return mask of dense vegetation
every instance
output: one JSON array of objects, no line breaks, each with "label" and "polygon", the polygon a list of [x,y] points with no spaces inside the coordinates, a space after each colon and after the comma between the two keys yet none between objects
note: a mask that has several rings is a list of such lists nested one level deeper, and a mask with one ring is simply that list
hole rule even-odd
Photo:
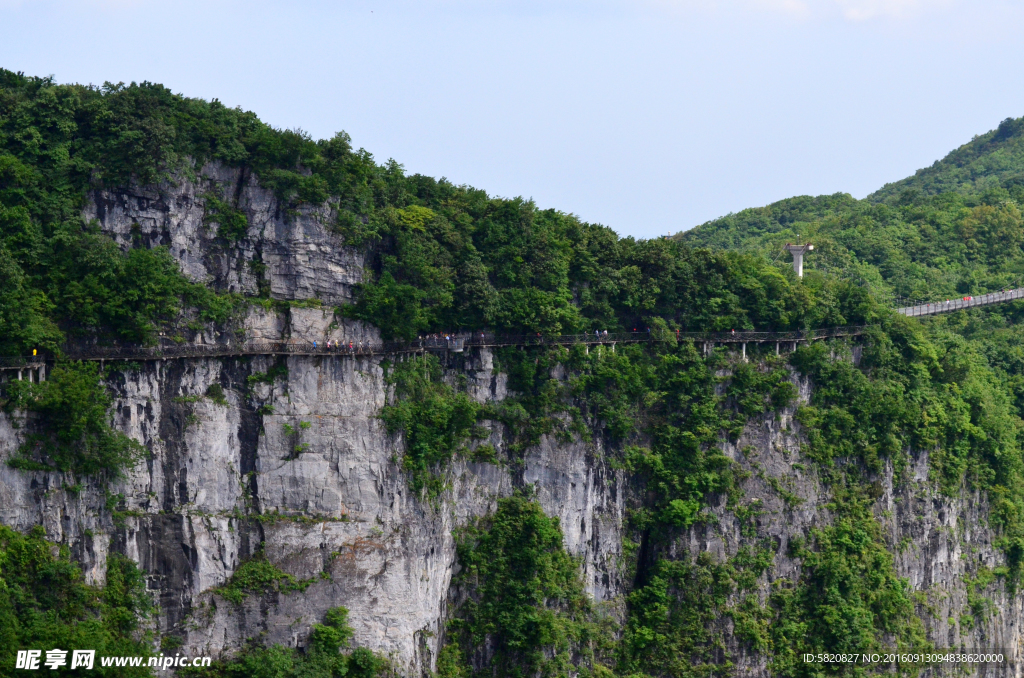
[{"label": "dense vegetation", "polygon": [[43,382],[14,381],[6,386],[6,400],[0,400],[7,412],[20,409],[40,415],[40,426],[30,419],[25,442],[9,462],[11,466],[28,470],[57,470],[81,476],[105,473],[116,478],[144,457],[145,451],[139,443],[122,433],[111,428],[109,411],[113,400],[99,380],[98,364],[70,362],[57,364]]},{"label": "dense vegetation", "polygon": [[869,196],[869,200],[876,202],[886,202],[901,198],[908,191],[917,191],[929,195],[953,192],[965,195],[979,194],[998,187],[1010,188],[1020,185],[1024,167],[1024,119],[1007,118],[1000,123],[996,129],[977,136],[970,142],[949,153],[946,157],[929,167],[918,170],[913,176],[888,184]]},{"label": "dense vegetation", "polygon": [[[790,551],[804,563],[804,577],[773,592],[765,612],[753,616],[769,621],[757,642],[772,653],[774,670],[781,675],[806,675],[809,669],[786,649],[795,646],[829,648],[874,647],[882,637],[900,647],[926,647],[917,615],[929,613],[892,574],[892,556],[871,509],[879,490],[875,475],[891,464],[899,483],[909,455],[928,450],[932,477],[947,496],[977,487],[987,491],[1007,566],[991,571],[979,567],[978,580],[1000,577],[1010,589],[1018,588],[1024,559],[1021,516],[1024,505],[1024,460],[1021,450],[1023,404],[1021,400],[1020,304],[932,318],[922,324],[886,318],[866,339],[859,365],[832,357],[836,346],[812,345],[795,352],[790,364],[814,382],[812,402],[797,413],[807,439],[805,454],[819,463],[832,488],[834,524],[795,540]],[[862,202],[845,195],[794,198],[722,218],[681,235],[680,241],[727,250],[753,252],[778,260],[784,242],[814,242],[817,250],[805,264],[810,274],[854,281],[885,299],[901,296],[936,300],[1021,284],[1024,260],[1020,205],[1024,198],[1021,120],[1008,120],[912,178],[888,186]],[[959,623],[968,628],[984,616],[984,603],[965,611]]]},{"label": "dense vegetation", "polygon": [[[816,309],[816,300],[779,271],[754,258],[694,251],[667,240],[636,241],[554,210],[541,210],[528,201],[490,198],[482,191],[416,175],[407,178],[395,162],[378,165],[366,151],[353,151],[346,134],[317,142],[298,132],[274,130],[252,114],[181,96],[153,83],[91,87],[64,85],[3,71],[0,77],[0,266],[5,271],[0,310],[0,350],[11,353],[37,346],[55,348],[66,333],[86,333],[132,341],[148,341],[160,323],[173,319],[183,306],[197,306],[209,320],[226,319],[233,303],[183,279],[165,250],[134,247],[123,253],[79,217],[89,188],[154,182],[173,172],[191,172],[209,159],[248,167],[289,206],[334,199],[340,208],[334,228],[352,244],[368,249],[375,274],[349,312],[378,324],[389,337],[412,337],[424,331],[464,328],[532,332],[631,329],[656,316],[681,329],[786,328],[831,321]],[[208,208],[230,242],[242,236],[246,228],[231,205],[213,195]]]},{"label": "dense vegetation", "polygon": [[[915,614],[915,604],[909,584],[895,575],[892,555],[886,545],[872,511],[874,500],[862,486],[852,483],[833,485],[833,500],[828,506],[834,513],[832,525],[812,530],[807,541],[797,535],[790,543],[791,554],[803,560],[804,576],[798,583],[784,580],[777,584],[770,597],[765,634],[771,652],[772,668],[777,675],[788,677],[821,675],[819,667],[810,666],[799,657],[799,652],[924,652],[932,648],[925,638],[921,621]],[[857,668],[829,667],[831,673],[857,673]]]},{"label": "dense vegetation", "polygon": [[[190,153],[198,158],[225,151],[199,130],[198,117],[215,118],[220,107],[215,104],[194,105],[192,115],[184,114],[189,102],[153,85],[95,88],[55,84],[46,79],[29,78],[0,69],[0,354],[19,354],[33,348],[57,351],[67,335],[89,335],[134,342],[150,341],[158,323],[174,319],[184,304],[199,307],[208,319],[225,319],[232,303],[185,279],[165,249],[132,248],[126,253],[81,218],[87,191],[93,187],[123,185],[131,181],[152,182]],[[176,112],[166,105],[171,102],[181,104]],[[183,140],[186,130],[197,138]]]},{"label": "dense vegetation", "polygon": [[[737,638],[770,656],[774,672],[786,676],[811,675],[817,668],[803,664],[791,649],[798,646],[826,651],[877,648],[925,649],[919,603],[895,573],[891,554],[873,510],[880,474],[888,464],[901,474],[911,453],[929,449],[935,479],[948,495],[973,487],[988,490],[1008,566],[993,573],[1016,587],[1022,567],[1021,514],[1024,509],[1020,440],[1024,372],[1014,306],[939,319],[928,326],[889,315],[876,304],[879,293],[946,290],[972,293],[1007,285],[1020,270],[1020,216],[1011,186],[982,194],[908,195],[890,205],[855,201],[847,196],[789,200],[761,211],[726,218],[688,238],[694,242],[774,253],[785,240],[814,234],[816,267],[800,285],[812,302],[800,316],[805,327],[821,321],[878,323],[865,340],[858,365],[842,357],[842,346],[817,344],[799,349],[788,362],[816,384],[812,402],[797,413],[808,439],[805,454],[817,463],[833,494],[834,524],[792,539],[789,555],[803,562],[803,575],[795,581],[780,581],[767,601],[746,593],[776,555],[751,532],[751,544],[727,562],[672,556],[674,539],[699,520],[708,497],[725,493],[738,516],[748,515],[733,465],[716,450],[721,435],[736,436],[748,417],[780,408],[794,396],[784,370],[763,355],[759,369],[699,355],[692,345],[666,343],[609,352],[557,349],[507,350],[498,357],[516,396],[495,409],[481,407],[476,416],[501,420],[510,432],[509,461],[544,434],[571,436],[598,429],[645,494],[629,520],[636,537],[636,587],[630,597],[626,633],[606,664],[623,673],[662,676],[711,675],[729,668],[721,624],[731,618]],[[946,226],[945,237],[958,239],[940,258],[935,241],[908,248],[906,224],[927,218]],[[461,644],[444,656],[448,666],[488,645],[462,629]],[[693,327],[683,315],[643,318],[656,328]],[[836,242],[871,251],[878,266],[860,259]],[[930,267],[913,258],[928,247],[935,258]],[[716,372],[729,369],[723,394]],[[554,378],[561,364],[569,379]]]},{"label": "dense vegetation", "polygon": [[[509,571],[533,573],[536,563],[505,570],[508,558],[536,556],[534,548],[508,538],[509,533],[531,540],[540,511],[520,497],[502,504],[494,519],[470,531],[458,558],[473,593],[459,610],[452,643],[443,656],[446,675],[466,675],[468,657],[483,663],[482,675],[516,675],[508,667],[540,667],[523,652],[551,658],[588,638],[589,654],[577,651],[575,662],[588,670],[613,669],[624,675],[691,676],[718,674],[730,666],[721,624],[731,618],[736,636],[753,649],[768,653],[780,675],[802,676],[810,669],[795,657],[793,646],[840,652],[854,648],[926,648],[909,587],[895,575],[891,556],[871,509],[878,474],[885,464],[906,465],[906,450],[937,443],[936,466],[951,492],[966,483],[998,488],[1007,504],[999,510],[1012,567],[1018,567],[1012,544],[1018,529],[1011,521],[1023,497],[1011,412],[977,400],[996,398],[989,370],[958,361],[957,344],[944,345],[925,335],[913,321],[897,319],[878,329],[865,346],[859,368],[846,360],[833,360],[825,343],[799,349],[791,361],[819,385],[811,404],[798,412],[810,436],[806,455],[819,463],[834,492],[834,524],[806,535],[793,534],[790,554],[804,562],[805,578],[780,582],[768,600],[750,593],[777,555],[771,542],[760,541],[750,522],[758,510],[743,501],[742,474],[717,448],[723,434],[735,439],[748,419],[790,404],[795,394],[782,359],[762,355],[759,364],[731,363],[723,352],[701,357],[689,342],[618,347],[617,352],[551,349],[510,350],[501,357],[517,395],[499,407],[479,407],[477,416],[502,420],[513,441],[544,435],[573,436],[596,430],[645,494],[630,514],[635,588],[630,595],[626,631],[617,645],[601,633],[594,611],[565,601],[563,609],[517,603]],[[728,506],[749,526],[748,543],[728,562],[678,555],[676,542],[692,525],[710,520],[704,506],[715,496],[726,495]],[[505,628],[516,629],[541,615],[557,630],[532,641],[518,639],[516,661],[495,662],[490,655],[504,641],[495,638],[494,609],[500,609]],[[405,394],[405,412],[424,412],[417,425],[451,430],[437,412],[450,412],[462,393],[436,382],[430,396],[415,406],[415,392]],[[558,571],[551,563],[566,562],[564,554],[546,556],[544,576],[530,579],[535,588]],[[461,437],[437,449],[464,450],[472,420],[467,420]],[[516,466],[520,461],[514,441],[502,461]],[[441,474],[450,456],[436,457],[430,473]],[[556,377],[560,363],[570,377]],[[555,603],[565,596],[540,596]]]},{"label": "dense vegetation", "polygon": [[933,166],[859,201],[845,194],[795,197],[723,217],[676,236],[684,243],[721,250],[755,252],[775,261],[787,261],[781,247],[788,242],[814,242],[816,249],[806,260],[804,268],[851,280],[872,289],[883,298],[900,297],[933,301],[1024,285],[1024,227],[1020,208],[1024,200],[1024,119],[1004,121],[998,129],[975,139]]},{"label": "dense vegetation", "polygon": [[[14,665],[18,649],[39,649],[44,651],[54,649],[95,649],[96,653],[93,675],[115,677],[151,675],[147,668],[105,668],[100,665],[100,656],[146,656],[152,654],[151,636],[143,623],[154,605],[147,595],[144,576],[131,560],[115,552],[108,557],[105,586],[101,588],[87,585],[78,566],[71,561],[66,545],[56,549],[39,525],[24,536],[4,526],[0,526],[0,674],[16,675]],[[51,675],[77,675],[81,670],[70,671],[70,651],[67,665],[54,672],[44,668]]]},{"label": "dense vegetation", "polygon": [[461,571],[453,583],[466,597],[448,628],[449,644],[445,651],[442,678],[454,678],[471,674],[464,658],[473,657],[484,666],[484,674],[508,678],[527,678],[531,676],[571,676],[582,655],[588,665],[593,659],[593,642],[596,631],[590,620],[591,604],[583,590],[577,563],[564,552],[562,532],[557,518],[548,518],[538,503],[523,494],[499,500],[497,511],[477,525],[462,530],[458,551]]},{"label": "dense vegetation", "polygon": [[387,380],[394,388],[394,401],[383,408],[381,416],[389,433],[404,432],[403,468],[410,474],[412,490],[418,491],[427,488],[431,496],[438,496],[443,486],[440,476],[430,472],[450,460],[453,454],[463,450],[466,441],[473,432],[481,407],[464,393],[457,393],[448,385],[441,382],[441,371],[438,358],[425,355],[409,361],[397,363],[390,372]]}]

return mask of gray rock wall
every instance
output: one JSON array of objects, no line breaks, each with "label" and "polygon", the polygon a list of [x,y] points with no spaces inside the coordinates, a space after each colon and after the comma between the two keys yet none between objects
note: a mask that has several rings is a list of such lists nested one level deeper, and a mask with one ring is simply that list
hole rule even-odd
[{"label": "gray rock wall", "polygon": [[[109,492],[126,496],[116,519],[105,509],[101,488],[90,485],[76,497],[60,488],[71,481],[55,473],[27,473],[0,466],[0,520],[21,530],[41,522],[52,539],[71,544],[93,582],[102,583],[106,554],[112,547],[130,554],[149,574],[149,587],[160,600],[159,630],[185,636],[184,652],[219,655],[258,635],[271,643],[299,644],[330,607],[347,606],[357,642],[388,654],[411,676],[430,666],[443,627],[448,589],[455,561],[454,527],[485,514],[523,482],[538,484],[538,497],[548,514],[561,517],[568,550],[583,559],[589,591],[601,601],[622,592],[617,570],[623,512],[621,478],[582,444],[559,445],[547,439],[527,457],[522,481],[497,464],[457,462],[451,470],[452,489],[436,503],[413,496],[398,463],[402,442],[388,435],[377,417],[387,393],[378,361],[347,357],[314,358],[288,357],[286,378],[250,390],[245,377],[270,368],[270,360],[168,360],[113,379],[117,427],[143,442],[153,455],[126,480],[112,485]],[[262,542],[269,561],[301,580],[316,579],[304,592],[250,597],[240,607],[212,594]],[[482,392],[501,391],[487,351],[458,359]],[[22,430],[10,426],[19,418],[0,417],[3,451],[16,449]],[[214,383],[223,385],[229,403],[224,406],[198,396]],[[501,435],[496,433],[489,441],[501,450]],[[273,414],[258,414],[261,405],[273,406]]]},{"label": "gray rock wall", "polygon": [[[988,502],[983,493],[966,490],[957,498],[943,495],[929,479],[928,453],[916,452],[897,483],[891,463],[877,478],[881,492],[872,511],[882,527],[889,550],[894,554],[897,575],[907,580],[916,597],[916,613],[923,622],[926,634],[936,647],[1005,653],[1009,661],[1003,666],[987,665],[965,673],[937,671],[935,675],[971,675],[1024,676],[1021,647],[1022,595],[1011,593],[999,579],[976,593],[989,601],[986,613],[976,616],[969,605],[966,580],[977,577],[979,565],[991,569],[1007,564],[1004,555],[995,545],[996,535],[988,524]],[[742,482],[743,504],[760,512],[754,521],[756,536],[741,536],[741,524],[722,500],[712,511],[715,520],[691,530],[677,546],[695,555],[703,551],[714,553],[720,562],[736,554],[741,545],[768,539],[777,546],[772,567],[760,578],[757,594],[764,602],[779,579],[798,580],[801,569],[800,561],[787,555],[792,537],[808,537],[813,529],[826,527],[831,521],[829,492],[822,482],[816,464],[801,455],[801,426],[794,418],[795,408],[750,420],[736,444],[723,443],[723,450],[748,475]],[[736,675],[770,676],[763,656],[752,653],[728,634],[732,623],[727,621],[727,647],[736,666]],[[809,402],[812,387],[795,373],[792,380],[798,389],[798,404]],[[789,501],[772,484],[791,494]]]},{"label": "gray rock wall", "polygon": [[[256,295],[263,280],[272,298],[286,300],[319,299],[329,304],[342,303],[351,299],[352,286],[362,280],[363,259],[360,252],[343,246],[342,240],[330,230],[338,215],[331,202],[318,207],[300,206],[294,209],[281,205],[272,192],[259,186],[249,171],[212,163],[200,168],[193,179],[182,175],[155,187],[134,187],[118,190],[94,190],[83,214],[87,220],[96,220],[102,230],[125,248],[136,242],[152,247],[165,246],[190,278],[219,290]],[[246,216],[249,226],[245,236],[233,244],[219,236],[219,225],[207,217],[206,196],[211,195],[235,205]]]}]

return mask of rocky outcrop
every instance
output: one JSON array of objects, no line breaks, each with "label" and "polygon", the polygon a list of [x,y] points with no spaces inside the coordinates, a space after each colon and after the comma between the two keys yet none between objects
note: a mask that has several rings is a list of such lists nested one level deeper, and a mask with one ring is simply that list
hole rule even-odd
[{"label": "rocky outcrop", "polygon": [[[188,277],[220,291],[238,292],[254,296],[265,290],[271,298],[285,300],[318,299],[333,306],[351,300],[352,286],[362,281],[363,258],[359,251],[344,247],[341,238],[331,230],[338,213],[331,202],[315,207],[282,205],[271,191],[261,187],[249,170],[210,163],[201,168],[193,179],[183,174],[156,187],[134,187],[122,190],[94,190],[84,211],[85,219],[97,222],[102,230],[125,248],[134,243],[166,247]],[[233,205],[244,214],[249,225],[243,237],[236,242],[226,241],[206,204],[209,195]]]}]

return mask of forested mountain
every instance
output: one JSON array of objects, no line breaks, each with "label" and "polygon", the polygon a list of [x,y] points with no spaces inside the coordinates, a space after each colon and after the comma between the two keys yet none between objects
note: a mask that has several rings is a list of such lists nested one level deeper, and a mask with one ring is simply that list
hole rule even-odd
[{"label": "forested mountain", "polygon": [[[39,352],[48,369],[45,382],[0,376],[0,674],[11,674],[18,649],[88,646],[110,654],[216,656],[214,666],[179,673],[205,677],[533,676],[656,677],[863,675],[896,667],[808,663],[804,653],[926,652],[936,649],[1015,649],[1024,558],[1024,356],[1019,304],[919,321],[890,312],[892,295],[939,298],[1010,286],[1024,273],[1023,185],[1015,182],[1021,122],[1010,120],[931,167],[860,202],[846,195],[793,198],[718,219],[675,238],[637,241],[565,213],[404,171],[396,161],[379,163],[342,133],[326,141],[268,126],[251,113],[175,94],[155,83],[84,87],[0,70],[0,358]],[[539,335],[650,328],[650,342],[613,345],[479,347],[462,353],[346,353],[337,347],[460,330]],[[677,340],[675,330],[792,330],[852,324],[871,326],[855,340],[726,348]],[[224,355],[157,361],[69,362],[68,347],[151,344],[161,341],[223,348]],[[335,346],[315,355],[237,355],[228,348],[247,339]],[[815,242],[804,279],[796,278],[780,246],[794,240]],[[911,675],[922,662],[899,661]]]},{"label": "forested mountain", "polygon": [[[786,328],[836,322],[835,310],[817,308],[814,293],[758,258],[696,251],[667,240],[638,241],[618,237],[612,230],[524,200],[493,198],[482,191],[419,175],[406,177],[397,162],[377,164],[368,152],[352,150],[347,134],[316,142],[300,132],[274,130],[249,113],[175,95],[157,84],[81,87],[0,71],[0,286],[0,353],[17,354],[38,346],[56,351],[67,336],[97,336],[106,341],[152,342],[159,325],[174,319],[183,307],[194,307],[205,320],[223,321],[242,299],[217,293],[182,277],[165,247],[119,250],[79,216],[89,191],[104,187],[158,182],[176,173],[195,173],[209,160],[248,169],[290,209],[329,201],[335,210],[329,227],[349,245],[366,250],[375,275],[362,288],[350,316],[370,320],[389,337],[411,338],[422,332],[487,328],[502,332],[564,332],[631,329],[656,316],[685,329]],[[247,225],[243,214],[215,197],[206,207],[226,245],[240,237]],[[862,319],[861,301],[842,301],[846,321]],[[849,290],[828,294],[848,299]],[[234,233],[223,222],[239,224]]]},{"label": "forested mountain", "polygon": [[1024,234],[1020,206],[1024,201],[1024,119],[1007,119],[995,130],[978,137],[912,177],[887,185],[860,202],[847,194],[796,197],[722,217],[676,236],[685,244],[725,251],[756,252],[774,261],[780,260],[783,245],[788,242],[813,242],[817,250],[807,261],[807,268],[866,285],[885,298],[894,296],[932,301],[1024,284]]},{"label": "forested mountain", "polygon": [[911,177],[885,185],[866,199],[873,202],[909,201],[916,191],[926,196],[933,196],[949,192],[965,195],[984,193],[993,189],[1004,188],[1013,194],[1015,199],[1020,195],[1018,187],[1024,182],[1024,118],[1007,118],[995,129],[976,137],[929,167],[919,170]]}]

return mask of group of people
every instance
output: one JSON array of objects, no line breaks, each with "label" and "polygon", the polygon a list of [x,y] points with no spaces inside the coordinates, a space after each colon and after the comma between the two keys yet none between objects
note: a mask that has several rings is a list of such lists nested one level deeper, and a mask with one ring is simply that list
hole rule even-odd
[{"label": "group of people", "polygon": [[[346,343],[341,341],[336,341],[326,340],[325,347],[328,352],[348,352],[350,353],[363,352],[364,348],[368,351],[371,347],[369,340],[365,342],[361,340],[356,342],[350,341]],[[317,352],[319,344],[317,340],[313,340],[313,350]]]}]

